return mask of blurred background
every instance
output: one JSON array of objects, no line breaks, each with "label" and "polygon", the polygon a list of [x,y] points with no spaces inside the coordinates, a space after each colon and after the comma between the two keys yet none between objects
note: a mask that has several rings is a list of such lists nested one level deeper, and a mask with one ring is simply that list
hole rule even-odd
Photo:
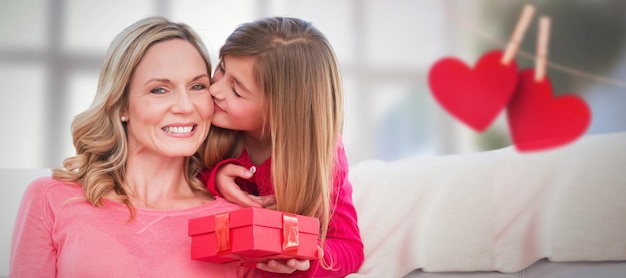
[{"label": "blurred background", "polygon": [[511,140],[503,112],[485,132],[478,133],[450,117],[433,99],[427,83],[429,68],[442,57],[454,56],[472,65],[485,51],[504,48],[525,4],[534,4],[536,11],[516,58],[520,68],[533,67],[532,55],[535,51],[538,15],[548,15],[552,21],[547,74],[551,78],[555,94],[575,94],[585,99],[592,110],[592,122],[586,134],[626,131],[626,0],[551,0],[547,1],[445,0],[300,0],[224,0],[141,0],[133,1],[111,0],[0,0],[0,125],[3,130],[0,141],[0,168],[60,167],[65,157],[74,154],[70,132],[70,123],[75,115],[89,106],[94,95],[99,71],[105,51],[115,35],[128,25],[146,16],[158,15],[189,24],[201,34],[215,63],[219,47],[238,24],[261,17],[279,15],[300,17],[314,23],[330,40],[340,61],[346,96],[346,112],[344,141],[351,165],[369,159],[395,160],[419,156],[483,151],[510,146]]}]

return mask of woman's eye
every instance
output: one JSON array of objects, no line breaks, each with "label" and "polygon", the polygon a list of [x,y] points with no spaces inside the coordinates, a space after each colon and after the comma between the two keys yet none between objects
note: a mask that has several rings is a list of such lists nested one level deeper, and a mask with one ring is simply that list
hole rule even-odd
[{"label": "woman's eye", "polygon": [[164,88],[160,87],[158,88],[152,89],[150,92],[154,94],[163,94],[167,92],[168,91]]},{"label": "woman's eye", "polygon": [[192,86],[191,89],[192,90],[196,91],[200,90],[204,90],[208,87],[206,85],[202,84],[196,84]]}]

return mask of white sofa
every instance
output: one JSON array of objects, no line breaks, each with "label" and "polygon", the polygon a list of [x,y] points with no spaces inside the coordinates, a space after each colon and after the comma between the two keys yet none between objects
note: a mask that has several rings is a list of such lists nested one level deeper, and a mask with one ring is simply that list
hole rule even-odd
[{"label": "white sofa", "polygon": [[[368,161],[351,166],[350,176],[354,189],[353,195],[365,246],[365,263],[353,277],[626,277],[626,132],[586,136],[569,145],[547,151],[526,154],[520,153],[511,147],[494,151],[457,155],[423,157],[392,162]],[[0,169],[0,209],[4,213],[0,230],[0,277],[6,277],[8,272],[10,244],[15,217],[24,188],[36,177],[49,175],[49,169]]]}]

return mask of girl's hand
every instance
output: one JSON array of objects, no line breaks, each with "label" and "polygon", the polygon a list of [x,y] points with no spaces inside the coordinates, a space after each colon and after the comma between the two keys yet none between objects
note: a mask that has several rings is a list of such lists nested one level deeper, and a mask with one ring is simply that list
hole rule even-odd
[{"label": "girl's hand", "polygon": [[256,266],[258,269],[269,272],[279,273],[286,274],[290,274],[296,271],[306,271],[310,268],[310,264],[309,260],[302,260],[290,259],[286,261],[274,260],[270,260],[265,263],[258,263]]},{"label": "girl's hand", "polygon": [[216,179],[216,188],[226,200],[247,207],[264,207],[274,202],[274,198],[266,196],[261,197],[249,194],[241,189],[235,182],[235,178],[239,177],[245,179],[251,178],[253,174],[250,170],[242,166],[234,164],[226,164],[219,168],[216,174],[215,181]]}]

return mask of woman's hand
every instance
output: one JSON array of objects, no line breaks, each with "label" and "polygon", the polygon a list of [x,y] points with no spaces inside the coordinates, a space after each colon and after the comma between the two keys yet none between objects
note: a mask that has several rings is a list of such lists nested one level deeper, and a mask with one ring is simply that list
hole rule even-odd
[{"label": "woman's hand", "polygon": [[257,196],[249,194],[241,189],[235,182],[235,178],[239,177],[245,179],[252,178],[253,174],[250,170],[242,166],[234,164],[226,164],[219,168],[215,176],[216,186],[216,190],[218,190],[226,200],[247,207],[264,207],[273,203],[275,199],[270,196]]},{"label": "woman's hand", "polygon": [[306,271],[310,268],[310,264],[309,260],[302,260],[290,259],[286,261],[274,260],[270,260],[265,263],[259,263],[255,266],[259,269],[264,271],[277,273],[290,274],[296,271]]}]

